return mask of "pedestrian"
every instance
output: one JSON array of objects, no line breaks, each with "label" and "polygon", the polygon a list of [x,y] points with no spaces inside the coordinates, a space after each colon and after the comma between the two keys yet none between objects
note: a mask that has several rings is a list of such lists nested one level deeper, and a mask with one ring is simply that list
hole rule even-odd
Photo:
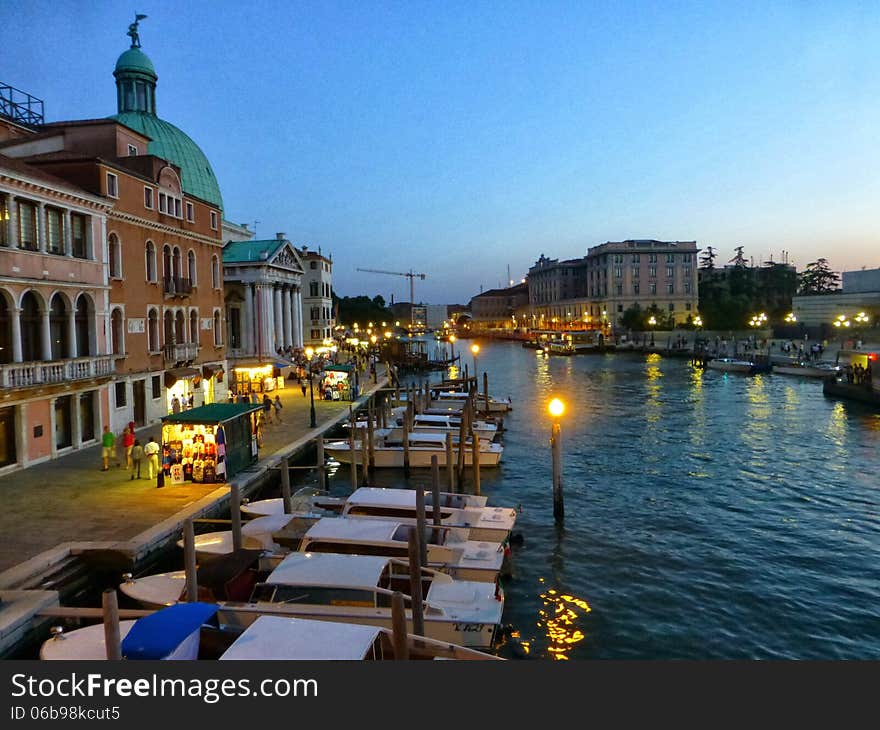
[{"label": "pedestrian", "polygon": [[267,424],[272,422],[272,402],[268,394],[264,394],[263,399],[263,407],[264,419]]},{"label": "pedestrian", "polygon": [[194,407],[194,393],[189,394],[188,403],[188,408],[191,409]]},{"label": "pedestrian", "polygon": [[275,417],[278,423],[282,423],[281,414],[281,410],[283,406],[280,399],[280,395],[276,394],[274,401]]},{"label": "pedestrian", "polygon": [[133,429],[127,426],[124,430],[122,438],[122,443],[125,453],[126,470],[130,470],[133,465],[133,459],[132,452],[135,441]]},{"label": "pedestrian", "polygon": [[125,442],[128,432],[128,428],[127,425],[116,439],[115,443],[116,449],[116,464],[117,468],[122,468],[123,464],[127,462]]},{"label": "pedestrian", "polygon": [[139,440],[135,438],[131,452],[132,468],[131,480],[135,480],[135,471],[137,474],[137,479],[141,479],[141,464],[145,454],[144,449]]},{"label": "pedestrian", "polygon": [[177,396],[174,396],[171,403],[172,413],[176,414],[180,413],[181,407],[180,401]]},{"label": "pedestrian", "polygon": [[147,443],[142,449],[147,460],[148,472],[148,476],[151,480],[158,476],[159,464],[158,460],[159,446],[151,434]]},{"label": "pedestrian", "polygon": [[102,440],[102,462],[103,464],[102,471],[107,471],[109,468],[109,460],[113,457],[116,437],[106,424],[103,429]]},{"label": "pedestrian", "polygon": [[307,386],[305,377],[304,376],[301,380],[301,390],[303,397],[305,397],[307,392]]}]

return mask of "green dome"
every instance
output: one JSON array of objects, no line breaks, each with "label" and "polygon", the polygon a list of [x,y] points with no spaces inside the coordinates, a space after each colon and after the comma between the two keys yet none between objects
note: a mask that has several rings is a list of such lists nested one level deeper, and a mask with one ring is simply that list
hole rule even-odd
[{"label": "green dome", "polygon": [[139,49],[134,47],[127,50],[121,54],[116,64],[114,75],[120,72],[128,72],[145,73],[158,78],[150,58]]},{"label": "green dome", "polygon": [[[181,171],[182,186],[185,192],[215,205],[222,210],[223,203],[218,183],[207,157],[193,140],[180,129],[150,113],[135,111],[125,111],[112,117],[127,126],[149,137],[148,153],[167,160],[180,167]],[[122,57],[137,50],[129,49]],[[138,51],[139,55],[146,57]]]}]

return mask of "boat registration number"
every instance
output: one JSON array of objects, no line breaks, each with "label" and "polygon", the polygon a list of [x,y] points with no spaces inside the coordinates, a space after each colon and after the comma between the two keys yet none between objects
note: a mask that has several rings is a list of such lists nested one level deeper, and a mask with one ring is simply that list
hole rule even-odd
[{"label": "boat registration number", "polygon": [[456,623],[453,630],[467,633],[474,632],[481,632],[484,628],[484,624],[466,623]]}]

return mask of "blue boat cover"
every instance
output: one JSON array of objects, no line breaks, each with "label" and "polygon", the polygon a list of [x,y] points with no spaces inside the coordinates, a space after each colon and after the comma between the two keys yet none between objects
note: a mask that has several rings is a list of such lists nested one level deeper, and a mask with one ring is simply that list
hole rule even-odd
[{"label": "blue boat cover", "polygon": [[190,635],[211,619],[217,613],[218,605],[195,602],[193,603],[178,603],[141,618],[137,620],[121,644],[121,651],[123,658],[131,660],[159,660],[169,655]]}]

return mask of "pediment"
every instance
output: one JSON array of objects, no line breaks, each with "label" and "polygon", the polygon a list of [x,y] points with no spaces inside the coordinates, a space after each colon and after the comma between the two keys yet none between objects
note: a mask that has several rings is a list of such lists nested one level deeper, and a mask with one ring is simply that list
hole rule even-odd
[{"label": "pediment", "polygon": [[274,266],[292,271],[300,274],[304,273],[303,264],[297,252],[291,244],[287,243],[272,256],[270,263]]}]

